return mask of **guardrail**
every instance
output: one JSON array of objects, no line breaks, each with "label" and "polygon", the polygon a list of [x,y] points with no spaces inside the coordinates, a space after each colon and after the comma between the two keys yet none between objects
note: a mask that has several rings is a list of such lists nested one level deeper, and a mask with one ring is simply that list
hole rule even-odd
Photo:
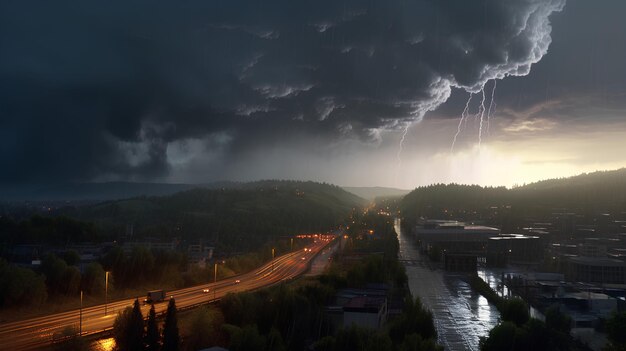
[{"label": "guardrail", "polygon": [[[306,269],[289,278],[285,278],[270,284],[247,290],[248,291],[256,291],[284,283],[286,281],[291,281],[295,278],[302,275],[310,270],[314,259],[326,248],[331,244],[335,242],[336,238],[323,245],[306,263]],[[113,327],[108,327],[103,329],[82,332],[79,336],[86,338],[89,340],[97,340],[108,336],[112,336]],[[179,307],[177,307],[177,311],[186,311],[198,308],[202,306],[208,305],[219,302],[222,298],[214,298],[203,302]],[[55,338],[53,334],[51,344],[53,345],[62,343],[74,337],[75,336],[67,336]],[[165,318],[166,310],[156,314],[157,321]],[[255,270],[227,278],[229,279],[239,277],[253,272]],[[285,256],[290,255],[295,256],[299,252],[297,251],[286,254]],[[261,269],[271,263],[270,262],[256,269]],[[181,289],[182,290],[191,289],[192,287]],[[208,284],[203,284],[196,287],[195,288],[206,285]],[[119,301],[123,301],[127,299],[120,299]],[[147,320],[146,316],[143,320]]]}]

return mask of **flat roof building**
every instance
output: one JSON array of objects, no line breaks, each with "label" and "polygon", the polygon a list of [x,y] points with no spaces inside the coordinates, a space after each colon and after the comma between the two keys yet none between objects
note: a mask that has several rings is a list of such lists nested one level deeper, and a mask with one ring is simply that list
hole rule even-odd
[{"label": "flat roof building", "polygon": [[467,225],[463,222],[438,220],[429,220],[422,225],[416,227],[414,232],[422,250],[427,250],[435,246],[444,251],[451,252],[465,252],[484,253],[488,239],[499,234],[500,230],[496,228],[477,225]]},{"label": "flat roof building", "polygon": [[626,284],[626,262],[616,259],[601,257],[582,257],[569,257],[567,260],[566,272],[565,273],[567,279],[571,281],[602,284]]},{"label": "flat roof building", "polygon": [[533,236],[517,234],[503,234],[488,239],[487,252],[487,263],[491,266],[504,266],[507,264],[532,265],[540,263],[543,258],[543,246],[542,239],[537,236]]}]

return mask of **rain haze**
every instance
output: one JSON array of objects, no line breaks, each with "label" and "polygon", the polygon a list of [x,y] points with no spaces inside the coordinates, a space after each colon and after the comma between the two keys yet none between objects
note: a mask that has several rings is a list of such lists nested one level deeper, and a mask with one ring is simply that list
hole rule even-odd
[{"label": "rain haze", "polygon": [[180,4],[162,1],[83,3],[64,1],[36,3],[20,0],[0,3],[0,180],[1,184],[108,181],[112,180],[196,183],[224,180],[291,179],[320,181],[343,185],[411,188],[432,183],[451,182],[509,186],[543,179],[626,166],[626,104],[626,90],[625,3],[616,0],[593,2],[579,0],[383,1],[190,1]]}]

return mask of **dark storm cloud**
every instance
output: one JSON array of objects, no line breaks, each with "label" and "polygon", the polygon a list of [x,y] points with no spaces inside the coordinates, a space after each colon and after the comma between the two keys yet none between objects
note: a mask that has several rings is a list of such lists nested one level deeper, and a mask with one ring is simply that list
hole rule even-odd
[{"label": "dark storm cloud", "polygon": [[201,139],[230,154],[291,132],[332,139],[342,137],[376,140],[379,129],[394,129],[421,118],[426,111],[433,110],[448,98],[452,86],[476,92],[489,79],[526,74],[545,54],[551,41],[549,15],[562,9],[565,0],[391,1],[189,1],[185,2],[137,1],[95,3],[58,1],[37,3],[20,0],[0,3],[0,157],[2,181],[43,180],[49,177],[82,180],[103,176],[150,178],[166,174],[171,166],[167,146],[179,141]]},{"label": "dark storm cloud", "polygon": [[[549,52],[540,62],[533,66],[532,73],[527,76],[498,82],[497,91],[498,118],[509,118],[504,109],[522,112],[533,106],[542,105],[550,101],[561,101],[558,111],[552,111],[558,106],[553,106],[551,111],[542,111],[542,118],[551,118],[557,121],[566,121],[582,113],[586,115],[587,122],[600,124],[608,122],[616,114],[623,118],[622,111],[626,110],[626,70],[623,65],[626,60],[626,47],[625,43],[626,23],[623,18],[626,11],[626,2],[619,0],[591,1],[580,0],[568,0],[567,5],[562,13],[551,17],[553,28],[551,35],[552,41]],[[455,91],[447,103],[441,106],[436,113],[438,117],[458,118],[469,95],[462,91]],[[598,108],[615,110],[615,114],[596,112]],[[470,110],[478,110],[474,103]]]}]

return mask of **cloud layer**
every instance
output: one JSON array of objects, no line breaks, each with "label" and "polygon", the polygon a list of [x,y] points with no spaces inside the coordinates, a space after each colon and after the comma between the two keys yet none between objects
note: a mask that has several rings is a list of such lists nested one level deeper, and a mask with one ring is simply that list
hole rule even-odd
[{"label": "cloud layer", "polygon": [[550,14],[563,8],[565,0],[511,0],[333,1],[254,1],[248,0],[167,2],[163,1],[138,1],[95,3],[61,1],[38,3],[20,0],[0,3],[0,133],[0,181],[90,180],[104,178],[146,179],[163,177],[194,154],[202,153],[205,162],[218,164],[256,147],[284,139],[312,138],[331,142],[345,139],[378,142],[382,131],[398,129],[448,100],[452,86],[476,92],[490,79],[526,74],[546,53],[551,41]]}]

